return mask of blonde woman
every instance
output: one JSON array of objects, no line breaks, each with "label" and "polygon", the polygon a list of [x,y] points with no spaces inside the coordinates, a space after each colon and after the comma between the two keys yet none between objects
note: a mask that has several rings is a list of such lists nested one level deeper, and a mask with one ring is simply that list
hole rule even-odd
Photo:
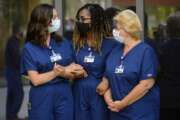
[{"label": "blonde woman", "polygon": [[123,45],[113,49],[113,50],[107,60],[106,69],[106,76],[110,83],[109,89],[105,92],[104,97],[109,109],[111,110],[110,120],[159,120],[159,88],[155,84],[155,80],[157,73],[158,62],[154,50],[150,46],[143,42],[140,38],[140,32],[142,31],[142,27],[139,19],[137,15],[133,11],[129,10],[125,10],[120,12],[116,15],[114,19],[116,24],[116,38],[123,41]]}]

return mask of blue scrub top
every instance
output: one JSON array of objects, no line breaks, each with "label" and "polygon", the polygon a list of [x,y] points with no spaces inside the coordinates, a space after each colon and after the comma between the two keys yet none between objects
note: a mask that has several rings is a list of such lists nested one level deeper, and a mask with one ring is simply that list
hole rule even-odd
[{"label": "blue scrub top", "polygon": [[[106,60],[109,54],[111,53],[112,49],[116,47],[117,45],[118,47],[120,43],[119,43],[113,39],[109,38],[107,38],[103,40],[101,48],[101,52],[98,52],[96,51],[92,48],[87,45],[87,44],[77,52],[76,53],[76,63],[77,63],[83,66],[87,73],[88,73],[88,77],[85,79],[92,77],[97,79],[101,79],[101,77],[103,77],[105,70],[105,68]],[[85,55],[86,56],[88,56],[91,52],[92,54],[90,55],[94,56],[94,62],[90,63],[88,63],[84,62]]]},{"label": "blue scrub top", "polygon": [[[142,80],[144,80],[150,78],[155,78],[157,74],[158,64],[157,58],[154,51],[150,46],[143,42],[142,42],[137,45],[124,56],[123,55],[123,45],[120,46],[115,48],[109,56],[107,60],[106,66],[106,70],[105,74],[108,79],[109,79],[110,85],[112,92],[112,96],[114,100],[122,100],[138,83]],[[155,111],[159,109],[159,88],[155,85],[145,96],[131,105],[124,109],[125,110],[118,113],[122,114],[126,114],[129,116],[134,117],[134,118],[148,113],[150,115],[153,110]],[[122,73],[115,73],[115,69],[119,66],[121,65],[122,64],[124,68]]]},{"label": "blue scrub top", "polygon": [[[27,42],[24,47],[23,50],[22,54],[21,67],[21,72],[23,75],[27,75],[27,71],[32,70],[40,72],[38,73],[43,73],[48,72],[52,70],[55,63],[55,62],[51,62],[50,57],[53,53],[52,54],[52,49],[54,53],[59,54],[61,55],[62,59],[58,60],[56,63],[62,65],[62,66],[66,66],[73,62],[74,60],[74,54],[73,49],[71,43],[67,40],[65,39],[59,42],[57,42],[53,39],[51,39],[50,43],[50,47],[43,47],[30,43],[32,42]],[[55,83],[66,79],[59,77],[58,77],[53,80],[48,83]]]}]

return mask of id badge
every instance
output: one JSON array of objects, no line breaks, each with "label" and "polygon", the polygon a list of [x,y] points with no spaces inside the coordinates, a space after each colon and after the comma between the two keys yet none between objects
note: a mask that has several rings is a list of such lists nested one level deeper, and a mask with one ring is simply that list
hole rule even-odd
[{"label": "id badge", "polygon": [[92,52],[89,56],[85,56],[84,58],[84,62],[87,63],[93,63],[95,59],[95,56],[92,56]]},{"label": "id badge", "polygon": [[54,54],[51,56],[50,57],[51,62],[56,62],[62,59],[62,56],[59,54]]},{"label": "id badge", "polygon": [[115,68],[115,73],[118,74],[122,74],[124,71],[124,66],[122,65],[119,66]]}]

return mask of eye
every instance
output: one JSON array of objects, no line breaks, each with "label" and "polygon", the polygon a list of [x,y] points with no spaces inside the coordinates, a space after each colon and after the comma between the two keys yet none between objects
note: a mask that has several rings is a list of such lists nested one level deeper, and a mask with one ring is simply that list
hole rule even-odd
[{"label": "eye", "polygon": [[92,18],[88,17],[80,16],[78,19],[79,22],[83,22],[87,20],[90,20]]}]

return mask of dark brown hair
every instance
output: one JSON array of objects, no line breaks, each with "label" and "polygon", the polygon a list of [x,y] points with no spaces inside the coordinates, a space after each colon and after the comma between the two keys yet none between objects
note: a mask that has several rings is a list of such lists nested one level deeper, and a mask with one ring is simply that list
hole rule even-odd
[{"label": "dark brown hair", "polygon": [[[30,20],[28,24],[26,39],[26,42],[28,42],[28,41],[34,44],[36,44],[42,46],[46,46],[46,41],[49,33],[48,30],[48,26],[50,22],[53,17],[53,11],[54,7],[52,5],[46,4],[41,4],[37,6],[33,9],[33,10],[30,17]],[[54,33],[53,32],[52,37],[57,38],[59,38],[55,40],[60,40],[60,37],[55,37],[53,36],[58,36]]]},{"label": "dark brown hair", "polygon": [[113,30],[115,27],[114,21],[113,20],[114,16],[118,14],[121,10],[117,8],[111,7],[109,9],[108,7],[105,11],[105,15],[107,19],[107,21],[110,26],[109,25],[110,29],[109,34],[106,35],[109,37],[113,36],[112,31],[113,33]]}]

